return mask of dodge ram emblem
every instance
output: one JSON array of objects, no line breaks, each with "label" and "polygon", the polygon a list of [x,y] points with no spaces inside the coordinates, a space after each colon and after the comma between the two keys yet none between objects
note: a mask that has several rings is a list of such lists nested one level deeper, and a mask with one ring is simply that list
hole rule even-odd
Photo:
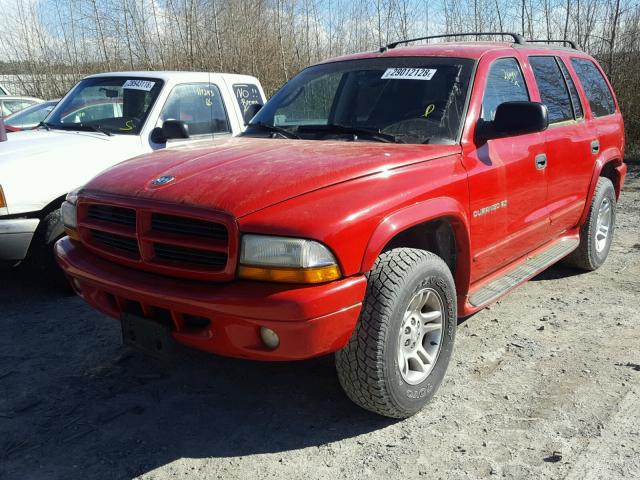
[{"label": "dodge ram emblem", "polygon": [[160,176],[151,182],[151,186],[160,186],[165,185],[175,180],[175,176]]}]

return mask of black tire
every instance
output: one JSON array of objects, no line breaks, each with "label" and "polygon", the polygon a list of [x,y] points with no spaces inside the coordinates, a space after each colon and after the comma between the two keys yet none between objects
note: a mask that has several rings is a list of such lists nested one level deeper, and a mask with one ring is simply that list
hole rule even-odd
[{"label": "black tire", "polygon": [[62,271],[55,260],[54,251],[54,246],[57,241],[64,236],[64,226],[62,222],[60,209],[56,209],[45,216],[41,221],[32,240],[27,261],[27,266],[39,275],[42,280],[48,284],[65,290],[70,289],[68,282]]},{"label": "black tire", "polygon": [[[432,253],[416,249],[400,248],[383,253],[378,259],[373,269],[368,274],[368,287],[359,320],[348,344],[334,356],[339,380],[348,397],[359,406],[381,415],[393,418],[406,418],[418,412],[428,403],[437,390],[445,374],[453,349],[457,324],[457,309],[455,285],[450,270],[442,259]],[[401,373],[398,358],[400,334],[405,312],[414,295],[425,288],[433,290],[440,296],[442,308],[442,339],[439,353],[428,376],[418,384],[408,384]]]},{"label": "black tire", "polygon": [[[610,179],[604,177],[600,177],[594,193],[587,219],[580,229],[580,243],[577,249],[572,252],[563,262],[567,265],[587,271],[591,271],[595,270],[604,264],[609,252],[615,227],[616,209],[616,197],[614,187]],[[611,222],[606,243],[600,251],[596,248],[596,237],[598,226],[598,218],[600,207],[606,201],[608,201],[611,209]]]}]

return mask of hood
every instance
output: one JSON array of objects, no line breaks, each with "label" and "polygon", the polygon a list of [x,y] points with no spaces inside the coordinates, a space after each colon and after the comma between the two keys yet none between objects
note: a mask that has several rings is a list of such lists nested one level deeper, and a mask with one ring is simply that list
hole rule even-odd
[{"label": "hood", "polygon": [[[364,142],[287,140],[283,139],[259,139],[242,137],[232,139],[220,145],[161,151],[125,162],[110,169],[86,185],[87,191],[148,199],[225,211],[240,217],[300,195],[339,183],[403,166],[457,153],[461,148],[456,145],[411,145]],[[160,177],[168,177],[170,182],[161,186],[154,186],[150,183]]]},{"label": "hood", "polygon": [[37,129],[10,133],[6,142],[0,143],[0,182],[7,200],[9,213],[19,213],[38,210],[56,198],[82,185],[109,166],[142,153],[140,137],[120,135],[107,136],[101,133]]}]

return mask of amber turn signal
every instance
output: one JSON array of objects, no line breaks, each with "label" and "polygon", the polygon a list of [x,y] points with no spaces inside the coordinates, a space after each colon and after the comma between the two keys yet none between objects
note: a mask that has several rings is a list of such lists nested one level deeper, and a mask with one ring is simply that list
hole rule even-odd
[{"label": "amber turn signal", "polygon": [[239,278],[250,280],[290,283],[321,283],[336,280],[342,276],[338,265],[333,265],[320,267],[302,268],[272,268],[240,265],[238,272]]},{"label": "amber turn signal", "polygon": [[71,239],[79,242],[80,241],[80,237],[78,231],[74,229],[68,228],[70,227],[65,227],[65,232]]}]

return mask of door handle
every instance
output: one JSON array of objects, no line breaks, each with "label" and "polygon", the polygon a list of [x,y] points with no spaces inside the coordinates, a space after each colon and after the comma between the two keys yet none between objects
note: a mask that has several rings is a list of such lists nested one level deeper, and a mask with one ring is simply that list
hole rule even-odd
[{"label": "door handle", "polygon": [[593,140],[591,143],[591,153],[594,154],[598,154],[600,149],[600,144],[598,140]]},{"label": "door handle", "polygon": [[543,170],[546,168],[547,164],[547,158],[546,154],[538,154],[540,155],[536,155],[535,160],[536,169],[539,170]]}]

